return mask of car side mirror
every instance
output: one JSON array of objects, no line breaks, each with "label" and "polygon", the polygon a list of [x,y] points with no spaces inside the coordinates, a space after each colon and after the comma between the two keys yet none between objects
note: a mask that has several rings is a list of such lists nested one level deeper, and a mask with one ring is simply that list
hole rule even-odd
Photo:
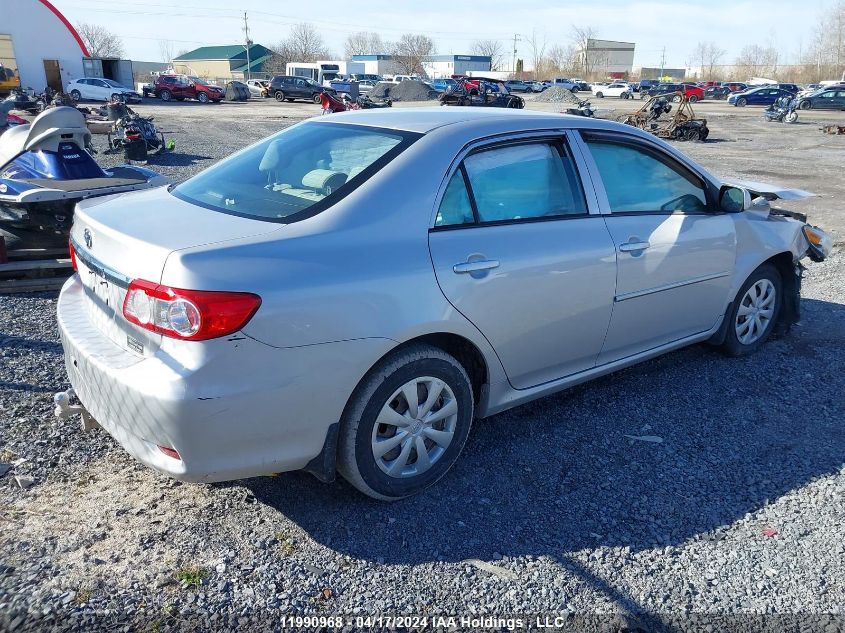
[{"label": "car side mirror", "polygon": [[750,194],[747,190],[729,185],[721,186],[719,198],[719,207],[722,212],[731,213],[741,212],[751,207],[752,202]]}]

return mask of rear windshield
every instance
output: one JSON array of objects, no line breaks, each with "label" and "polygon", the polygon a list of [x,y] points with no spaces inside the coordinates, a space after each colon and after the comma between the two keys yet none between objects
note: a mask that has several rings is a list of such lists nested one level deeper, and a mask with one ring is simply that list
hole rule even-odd
[{"label": "rear windshield", "polygon": [[274,222],[289,223],[310,217],[331,206],[368,179],[422,135],[414,133],[363,126],[331,123],[305,123],[284,130],[224,160],[174,188],[171,192],[179,198],[215,211]]}]

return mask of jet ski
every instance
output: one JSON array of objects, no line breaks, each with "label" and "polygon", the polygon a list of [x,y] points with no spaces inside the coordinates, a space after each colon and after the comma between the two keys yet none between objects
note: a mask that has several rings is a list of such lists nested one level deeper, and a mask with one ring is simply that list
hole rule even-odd
[{"label": "jet ski", "polygon": [[30,123],[8,129],[0,138],[0,234],[5,238],[8,249],[60,247],[66,245],[76,203],[87,198],[121,193],[170,184],[166,178],[150,170],[129,165],[103,170],[92,157],[91,134],[82,113],[71,107],[56,107],[44,111]]}]

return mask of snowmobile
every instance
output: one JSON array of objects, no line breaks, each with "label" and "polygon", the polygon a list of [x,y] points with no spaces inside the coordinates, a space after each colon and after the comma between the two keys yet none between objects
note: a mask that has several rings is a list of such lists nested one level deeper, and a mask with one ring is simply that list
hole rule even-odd
[{"label": "snowmobile", "polygon": [[26,248],[44,248],[64,246],[67,241],[75,204],[83,199],[166,185],[170,181],[152,171],[134,166],[123,166],[104,171],[92,158],[91,134],[81,113],[74,108],[56,107],[45,111],[28,124],[11,128],[0,137],[0,236],[5,237],[7,249]]}]

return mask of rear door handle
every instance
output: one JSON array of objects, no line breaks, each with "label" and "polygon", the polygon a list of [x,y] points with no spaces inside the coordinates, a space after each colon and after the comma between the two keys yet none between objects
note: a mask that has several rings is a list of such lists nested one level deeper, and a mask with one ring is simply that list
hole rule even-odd
[{"label": "rear door handle", "polygon": [[649,242],[627,242],[619,245],[619,251],[624,252],[639,252],[647,249],[651,246]]},{"label": "rear door handle", "polygon": [[500,263],[496,260],[477,260],[479,261],[474,261],[459,263],[454,265],[453,268],[454,273],[459,274],[464,274],[493,269],[499,267]]}]

